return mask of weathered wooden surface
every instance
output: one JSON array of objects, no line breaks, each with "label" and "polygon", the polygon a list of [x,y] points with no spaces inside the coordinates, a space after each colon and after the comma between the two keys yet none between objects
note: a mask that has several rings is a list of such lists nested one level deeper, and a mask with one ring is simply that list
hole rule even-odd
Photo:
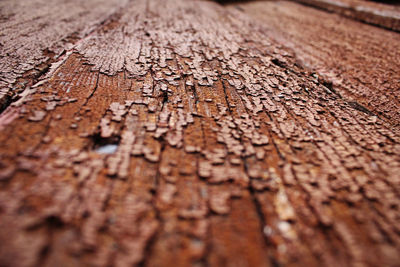
[{"label": "weathered wooden surface", "polygon": [[398,1],[393,1],[393,4],[397,3],[397,5],[390,5],[383,3],[378,3],[386,1],[347,0],[292,0],[298,2],[326,10],[330,12],[334,12],[345,16],[354,19],[381,27],[400,32],[400,7]]},{"label": "weathered wooden surface", "polygon": [[22,91],[47,70],[50,64],[69,49],[71,45],[91,32],[95,26],[106,21],[120,7],[126,4],[128,0],[101,0],[81,1],[77,0],[67,1],[58,0],[54,1],[39,0],[27,1],[4,0],[0,1],[0,46],[1,50],[0,63],[0,111],[4,109],[18,92]]},{"label": "weathered wooden surface", "polygon": [[264,25],[268,31],[268,35],[293,50],[300,64],[306,66],[315,72],[326,81],[328,86],[349,102],[356,102],[396,125],[400,125],[400,34],[392,31],[388,31],[356,21],[352,21],[336,14],[332,14],[295,3],[284,1],[259,1],[242,4],[234,4],[233,7],[240,8],[243,12]]},{"label": "weathered wooden surface", "polygon": [[[387,49],[370,48],[380,52],[382,68],[371,67],[375,86],[352,78],[353,59],[349,59],[350,70],[342,70],[340,63],[330,65],[317,56],[309,58],[310,43],[304,41],[304,48],[296,48],[303,39],[289,28],[287,33],[278,36],[279,29],[272,21],[267,23],[246,8],[224,7],[210,1],[139,0],[128,3],[110,17],[103,12],[90,34],[84,34],[58,58],[47,73],[37,78],[40,82],[25,89],[17,100],[0,115],[0,265],[9,266],[265,266],[397,266],[400,260],[399,192],[400,188],[400,136],[398,120],[399,99],[391,98],[386,102],[376,100],[377,92],[398,94],[398,51],[387,51],[399,46],[399,34],[360,25],[358,30],[366,39],[359,37],[361,44],[339,38],[338,52],[343,44],[356,53],[365,49],[363,41],[369,42],[371,31],[379,38],[392,38]],[[329,75],[325,78],[324,66],[346,81],[330,87]],[[278,10],[289,22],[296,5],[282,4],[284,8]],[[92,0],[87,3],[94,13],[105,6]],[[325,36],[322,46],[332,50],[332,40]],[[317,24],[322,14],[307,8]],[[373,67],[372,59],[360,56],[358,61]],[[394,115],[384,116],[383,102]],[[293,25],[302,25],[304,18],[300,15]],[[328,55],[314,45],[321,58]],[[354,25],[351,20],[343,18],[343,24]],[[384,85],[379,79],[388,79],[389,88]],[[325,14],[327,21],[334,21],[332,15]],[[360,67],[361,76],[366,74],[366,68]]]}]

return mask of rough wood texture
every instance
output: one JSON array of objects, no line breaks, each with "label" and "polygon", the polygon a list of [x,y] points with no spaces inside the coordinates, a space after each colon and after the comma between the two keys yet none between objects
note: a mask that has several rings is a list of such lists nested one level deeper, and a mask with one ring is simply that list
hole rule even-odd
[{"label": "rough wood texture", "polygon": [[65,52],[75,42],[90,33],[98,25],[106,20],[120,7],[127,3],[127,0],[99,0],[83,1],[75,0],[69,1],[57,0],[53,1],[39,0],[26,1],[4,0],[0,2],[0,46],[1,50],[0,63],[0,110],[3,110],[17,93],[23,91],[26,87],[31,85],[34,80],[47,71],[49,65]]},{"label": "rough wood texture", "polygon": [[381,1],[352,0],[292,0],[294,1],[302,3],[346,16],[347,17],[371,24],[375,25],[399,32],[400,30],[400,6],[389,5],[381,3],[377,3]]},{"label": "rough wood texture", "polygon": [[[109,19],[68,47],[36,85],[27,87],[0,116],[0,265],[5,266],[363,266],[397,266],[400,260],[400,200],[400,130],[396,120],[379,114],[379,108],[369,110],[357,101],[375,101],[373,89],[386,91],[382,88],[361,87],[367,94],[348,97],[347,84],[331,87],[322,75],[300,64],[295,52],[282,45],[270,27],[254,15],[209,1],[157,0],[136,0],[128,3]],[[399,59],[384,57],[382,62],[385,73],[374,72],[377,77],[395,82],[394,77],[387,78],[390,63],[394,73],[399,73]],[[396,48],[399,44],[398,34],[375,28],[377,36],[390,36]],[[350,77],[347,71],[337,72],[339,65],[326,65],[336,74]],[[399,103],[390,98],[390,112],[398,111]],[[368,41],[371,28],[358,27]],[[319,22],[320,13],[304,8]],[[101,8],[105,5],[92,0],[87,5]],[[344,18],[343,23],[353,25],[351,20]],[[323,44],[328,49],[331,41],[327,39]],[[328,61],[312,59],[321,65]],[[284,4],[288,10],[298,7]],[[358,60],[370,64],[370,58]]]},{"label": "rough wood texture", "polygon": [[326,85],[342,97],[350,102],[357,102],[366,108],[366,112],[374,112],[396,125],[400,125],[400,36],[397,32],[387,31],[359,22],[349,20],[339,15],[328,13],[298,4],[285,1],[271,2],[250,2],[234,6],[264,25],[268,31],[268,35],[293,50],[296,55],[299,64],[304,65],[317,73],[322,79],[326,81]]}]

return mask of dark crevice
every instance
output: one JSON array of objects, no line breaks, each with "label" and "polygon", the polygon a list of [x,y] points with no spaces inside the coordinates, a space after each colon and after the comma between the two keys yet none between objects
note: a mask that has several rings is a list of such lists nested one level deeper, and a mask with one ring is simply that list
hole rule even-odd
[{"label": "dark crevice", "polygon": [[29,226],[27,229],[29,231],[33,231],[38,229],[42,227],[45,227],[49,229],[49,230],[54,229],[60,229],[64,227],[65,225],[65,223],[59,217],[52,215],[51,215],[34,224]]},{"label": "dark crevice", "polygon": [[347,103],[351,106],[351,107],[368,115],[372,116],[376,115],[374,113],[370,111],[365,107],[358,103],[354,101],[351,101]]},{"label": "dark crevice", "polygon": [[101,148],[102,147],[109,145],[119,145],[121,138],[121,137],[116,135],[107,138],[101,137],[100,133],[96,133],[90,136],[89,137],[92,143],[92,148],[93,150],[97,150]]},{"label": "dark crevice", "polygon": [[168,102],[168,91],[163,91],[162,94],[162,103],[164,104]]},{"label": "dark crevice", "polygon": [[4,99],[0,99],[1,103],[0,101],[0,114],[9,106],[14,102],[13,100],[13,96],[9,94],[7,94],[7,95],[2,98]]},{"label": "dark crevice", "polygon": [[329,91],[333,92],[333,93],[341,98],[342,98],[339,94],[335,89],[332,82],[324,79],[319,78],[318,81],[320,83],[327,88],[328,88]]},{"label": "dark crevice", "polygon": [[288,67],[286,63],[276,58],[273,58],[272,60],[271,58],[271,62],[277,66],[278,66],[282,68],[287,69]]},{"label": "dark crevice", "polygon": [[227,88],[226,88],[224,80],[221,81],[224,93],[224,95],[227,107],[228,107],[229,114],[232,115],[232,110],[231,106],[229,102],[229,99],[227,93]]}]

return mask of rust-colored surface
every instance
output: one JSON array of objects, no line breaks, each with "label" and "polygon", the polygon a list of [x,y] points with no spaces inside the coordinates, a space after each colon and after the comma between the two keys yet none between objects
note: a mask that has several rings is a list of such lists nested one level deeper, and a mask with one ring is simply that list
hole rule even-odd
[{"label": "rust-colored surface", "polygon": [[[337,13],[350,18],[371,24],[381,27],[399,32],[400,30],[400,5],[391,5],[387,4],[383,1],[353,0],[292,0],[295,1],[332,12]],[[393,1],[394,4],[399,1]],[[392,1],[386,1],[390,3]]]},{"label": "rust-colored surface", "polygon": [[49,66],[61,56],[78,40],[88,35],[99,25],[113,18],[114,13],[128,2],[127,0],[95,0],[87,1],[71,0],[67,1],[57,0],[53,1],[39,0],[26,1],[2,0],[0,4],[0,46],[1,50],[0,65],[0,112],[16,97],[16,93],[19,93],[36,82],[39,77],[48,70]]},{"label": "rust-colored surface", "polygon": [[[311,59],[306,49],[311,43],[304,41],[304,50],[295,49],[303,37],[293,34],[291,28],[279,37],[272,21],[267,23],[252,10],[252,6],[228,7],[209,1],[158,0],[150,1],[139,0],[129,2],[112,15],[102,15],[102,23],[95,23],[91,32],[76,39],[54,63],[48,72],[36,78],[39,82],[35,86],[28,85],[0,116],[0,265],[9,266],[398,266],[400,244],[399,213],[400,167],[400,135],[397,117],[399,106],[398,99],[390,98],[386,103],[390,116],[380,109],[384,102],[374,99],[379,93],[399,94],[395,87],[371,86],[350,78],[352,69],[339,71],[341,67],[319,59],[328,55],[314,47],[320,56]],[[383,73],[370,69],[377,79],[387,79],[390,85],[395,84],[399,70],[398,62],[387,50],[380,50]],[[377,38],[391,38],[393,48],[399,45],[398,33],[373,28]],[[294,4],[283,4],[284,8],[274,15],[290,21],[290,11],[300,7]],[[358,30],[363,36],[358,52],[364,50],[363,42],[369,42],[371,28],[360,26]],[[348,81],[339,85],[318,66],[324,66]],[[323,13],[329,22],[333,15],[307,9],[317,26]],[[96,12],[105,6],[92,0],[87,5],[94,5],[90,12]],[[332,47],[330,38],[326,37],[320,47]],[[372,59],[359,57],[357,63],[371,64]],[[337,39],[339,54],[347,39]],[[343,19],[351,34],[354,21]],[[276,4],[260,2],[259,10]],[[304,34],[312,39],[313,33],[309,28]],[[354,67],[356,59],[349,59],[348,64]],[[302,18],[292,24],[302,26]],[[349,93],[348,88],[352,82],[355,89]]]},{"label": "rust-colored surface", "polygon": [[299,63],[315,71],[320,78],[326,81],[328,86],[352,105],[356,102],[366,108],[365,112],[372,112],[396,125],[400,125],[400,35],[395,32],[385,30],[359,22],[350,20],[338,15],[329,13],[295,3],[284,1],[269,1],[265,2],[250,2],[232,6],[240,9],[246,14],[265,26],[268,31],[268,35],[293,50]]}]

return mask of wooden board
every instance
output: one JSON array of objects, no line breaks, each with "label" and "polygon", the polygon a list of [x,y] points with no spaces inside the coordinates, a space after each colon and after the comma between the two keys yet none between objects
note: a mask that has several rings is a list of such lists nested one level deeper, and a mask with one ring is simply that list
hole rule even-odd
[{"label": "wooden board", "polygon": [[325,80],[328,86],[347,101],[359,103],[364,111],[374,113],[390,121],[395,125],[400,125],[400,71],[400,35],[395,32],[385,30],[356,21],[349,20],[340,15],[329,13],[295,3],[284,1],[268,2],[261,1],[242,4],[234,4],[231,8],[239,9],[247,15],[266,27],[269,36],[290,49],[295,53],[298,63],[316,72],[321,79]]},{"label": "wooden board", "polygon": [[[367,105],[377,94],[371,86],[362,86],[363,97],[357,89],[365,83],[349,78],[352,72],[340,71],[340,64],[327,65],[326,61],[312,58],[312,64],[306,64],[308,42],[304,42],[304,50],[295,49],[301,39],[289,30],[278,37],[280,29],[256,15],[251,6],[223,6],[210,1],[157,0],[149,1],[139,0],[127,2],[113,13],[106,8],[107,3],[91,0],[83,6],[76,1],[77,14],[97,14],[90,31],[63,48],[65,52],[49,61],[49,70],[33,78],[23,75],[29,82],[0,115],[0,266],[340,266],[396,266],[399,261],[400,132],[397,117],[381,114],[380,103]],[[399,45],[398,33],[359,26],[360,42],[370,42],[369,32],[393,39],[393,46]],[[384,73],[371,70],[378,79],[399,71],[398,60],[386,57],[391,51],[381,51]],[[347,83],[336,85],[313,62],[323,65],[355,85],[353,94],[348,93]],[[274,15],[289,20],[291,11],[300,7],[286,3]],[[319,23],[322,14],[330,21],[333,15],[315,12],[309,7],[304,10]],[[399,110],[399,103],[390,97],[387,105],[392,115]],[[385,89],[379,82],[378,91],[398,93],[394,88]],[[274,4],[265,2],[259,8],[269,9]],[[7,16],[2,7],[2,21],[12,21]],[[326,37],[324,45],[328,50],[332,42]],[[371,64],[370,59],[359,58],[360,63]],[[354,25],[353,21],[344,18],[342,24]],[[27,71],[42,63],[33,61]],[[300,15],[293,27],[303,24]],[[37,27],[37,19],[28,24]],[[395,83],[395,78],[389,77],[389,84]],[[37,5],[39,11],[47,5]]]},{"label": "wooden board", "polygon": [[61,56],[76,42],[89,34],[99,25],[113,18],[113,14],[120,8],[126,4],[128,0],[94,0],[81,2],[77,0],[67,1],[47,1],[43,0],[25,1],[3,0],[0,4],[0,46],[1,50],[0,65],[0,111],[4,110],[13,100],[17,94],[37,82],[38,78],[48,71],[49,66]]},{"label": "wooden board", "polygon": [[[400,7],[398,1],[390,1],[352,0],[294,0],[294,1],[339,14],[350,18],[381,27],[399,32],[400,30]],[[384,2],[392,3],[390,5]]]}]

